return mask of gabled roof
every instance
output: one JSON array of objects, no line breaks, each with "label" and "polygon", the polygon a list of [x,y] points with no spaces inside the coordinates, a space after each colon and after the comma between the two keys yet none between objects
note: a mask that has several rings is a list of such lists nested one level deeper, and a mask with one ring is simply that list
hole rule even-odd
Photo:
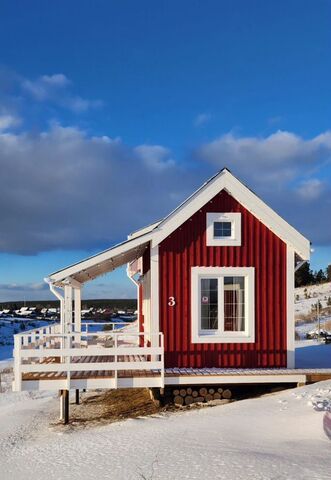
[{"label": "gabled roof", "polygon": [[48,280],[57,285],[62,285],[68,278],[83,283],[115,269],[123,264],[131,262],[141,256],[150,243],[155,246],[161,242],[222,190],[224,189],[288,245],[292,247],[303,260],[308,260],[310,256],[310,242],[300,233],[273,210],[245,185],[236,178],[228,169],[224,168],[205,183],[180,205],[162,220],[134,232],[130,234],[128,240],[100,253],[52,274]]},{"label": "gabled roof", "polygon": [[226,167],[217,174],[212,177],[186,200],[159,223],[153,230],[152,246],[156,246],[200,209],[222,190],[224,189],[280,238],[287,244],[291,246],[302,259],[307,260],[310,258],[310,242],[300,233],[271,208],[251,190],[234,176]]}]

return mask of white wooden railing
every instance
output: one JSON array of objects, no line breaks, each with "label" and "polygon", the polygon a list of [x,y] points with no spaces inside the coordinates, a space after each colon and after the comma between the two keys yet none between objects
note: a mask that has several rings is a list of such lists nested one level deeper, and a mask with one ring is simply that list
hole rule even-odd
[{"label": "white wooden railing", "polygon": [[[114,330],[90,331],[97,324],[81,324],[84,331],[64,334],[59,332],[60,328],[58,324],[33,330],[15,335],[14,340],[14,377],[13,390],[18,391],[24,389],[24,383],[29,383],[31,389],[65,389],[78,388],[76,385],[87,386],[89,377],[93,377],[94,381],[89,383],[100,388],[118,388],[122,386],[164,386],[164,357],[163,334],[159,332],[146,334],[142,332],[125,331],[124,327]],[[128,383],[128,377],[135,377],[134,372],[140,372],[139,381]],[[47,381],[47,388],[42,388],[46,385]]]}]

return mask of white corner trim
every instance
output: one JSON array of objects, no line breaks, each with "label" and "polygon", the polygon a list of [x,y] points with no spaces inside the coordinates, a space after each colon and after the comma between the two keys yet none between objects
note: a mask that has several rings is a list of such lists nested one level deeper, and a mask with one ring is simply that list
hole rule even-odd
[{"label": "white corner trim", "polygon": [[273,210],[262,200],[227,170],[223,170],[198,190],[159,224],[153,232],[152,245],[154,246],[160,243],[195,213],[209,202],[219,193],[224,189],[257,218],[287,244],[294,248],[297,253],[304,259],[308,260],[310,257],[310,242],[305,237],[289,224]]},{"label": "white corner trim", "polygon": [[159,245],[151,248],[150,252],[151,258],[150,256],[151,272],[151,331],[155,333],[160,331],[159,328]]},{"label": "white corner trim", "polygon": [[[241,213],[239,212],[222,213],[208,212],[206,218],[206,234],[207,246],[241,246]],[[214,222],[231,222],[231,233],[232,233],[230,237],[214,237]]]},{"label": "white corner trim", "polygon": [[287,334],[287,368],[295,368],[295,324],[294,305],[295,283],[295,277],[294,266],[295,256],[293,248],[287,245],[287,263],[286,280],[287,296],[286,300],[287,304],[286,314]]},{"label": "white corner trim", "polygon": [[[255,267],[191,267],[191,343],[255,343]],[[220,325],[220,332],[209,334],[201,334],[200,329],[200,278],[222,277],[225,276],[245,276],[245,331],[243,332],[223,332]],[[219,309],[222,309],[223,302],[220,298],[219,305]]]}]

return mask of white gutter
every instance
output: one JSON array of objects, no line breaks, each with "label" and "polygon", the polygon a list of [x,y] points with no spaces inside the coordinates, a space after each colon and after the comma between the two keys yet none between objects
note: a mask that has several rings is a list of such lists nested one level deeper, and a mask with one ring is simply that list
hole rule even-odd
[{"label": "white gutter", "polygon": [[136,280],[133,275],[130,274],[129,269],[129,264],[127,264],[127,267],[126,272],[129,279],[136,285],[137,291],[137,308],[138,316],[137,314],[138,322],[138,333],[140,330],[140,303],[139,296],[140,298],[139,291],[139,281]]},{"label": "white gutter", "polygon": [[64,324],[64,297],[58,292],[53,284],[48,277],[46,278],[44,278],[44,280],[49,286],[50,290],[54,295],[60,302],[60,316],[61,330],[63,330]]}]

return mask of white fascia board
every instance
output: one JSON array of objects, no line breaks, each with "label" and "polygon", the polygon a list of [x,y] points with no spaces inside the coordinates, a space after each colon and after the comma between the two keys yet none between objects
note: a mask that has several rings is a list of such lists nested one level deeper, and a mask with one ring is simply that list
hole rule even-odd
[{"label": "white fascia board", "polygon": [[76,264],[70,266],[64,269],[54,273],[49,276],[48,279],[51,283],[55,283],[60,282],[66,279],[71,276],[100,264],[100,263],[111,260],[114,257],[123,254],[128,251],[140,246],[145,243],[150,241],[152,237],[151,234],[145,234],[117,245],[112,248],[98,254],[92,257],[90,257]]},{"label": "white fascia board", "polygon": [[310,256],[310,242],[301,234],[296,229],[290,225],[255,194],[235,177],[227,170],[223,170],[220,174],[215,177],[201,189],[194,194],[176,210],[165,219],[154,231],[152,242],[152,246],[157,245],[217,195],[220,191],[224,189],[288,245],[292,246],[302,259],[309,260]]},{"label": "white fascia board", "polygon": [[132,239],[142,235],[150,232],[156,228],[161,222],[161,220],[156,222],[155,222],[152,224],[142,228],[133,232],[128,235],[128,239]]}]

